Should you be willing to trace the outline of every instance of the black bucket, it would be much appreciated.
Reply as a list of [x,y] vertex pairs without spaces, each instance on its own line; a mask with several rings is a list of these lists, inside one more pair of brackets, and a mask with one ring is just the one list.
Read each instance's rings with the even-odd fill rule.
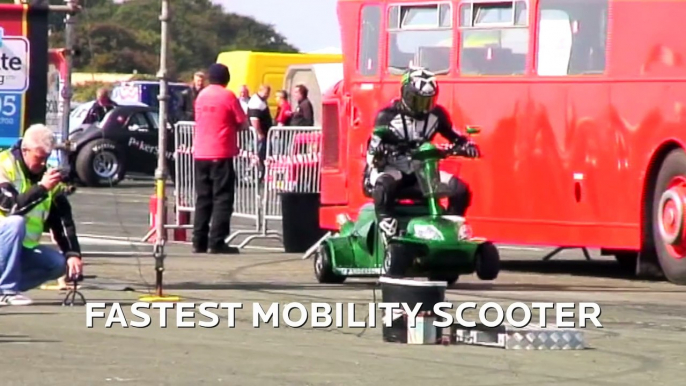
[[280,194],[282,217],[282,231],[284,248],[286,253],[304,253],[327,233],[320,228],[319,219],[320,197],[320,193],[298,193],[284,192]]
[[[447,286],[447,282],[420,281],[409,279],[398,279],[385,277],[381,277],[380,280],[382,292],[382,302],[387,303],[406,303],[410,309],[414,309],[418,303],[422,303],[419,309],[419,314],[433,314],[434,305],[445,301],[445,293]],[[408,326],[407,319],[404,315],[404,311],[400,311],[391,317],[393,322],[387,327],[384,323],[383,330],[383,340],[387,342],[404,343],[408,343]],[[436,336],[439,336],[443,333],[441,328],[436,327]]]

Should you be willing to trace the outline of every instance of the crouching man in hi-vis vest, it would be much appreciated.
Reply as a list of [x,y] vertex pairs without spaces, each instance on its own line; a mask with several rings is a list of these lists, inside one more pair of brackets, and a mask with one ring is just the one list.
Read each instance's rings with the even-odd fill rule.
[[[69,276],[78,276],[82,274],[82,263],[70,206],[61,183],[62,176],[58,170],[46,169],[47,160],[54,148],[55,140],[52,130],[44,125],[39,124],[28,127],[23,138],[14,147],[0,153],[0,305],[28,305],[33,301],[21,293],[35,288],[48,281],[58,279],[68,271]],[[50,229],[62,253],[47,246],[39,245],[42,234],[45,229]]]

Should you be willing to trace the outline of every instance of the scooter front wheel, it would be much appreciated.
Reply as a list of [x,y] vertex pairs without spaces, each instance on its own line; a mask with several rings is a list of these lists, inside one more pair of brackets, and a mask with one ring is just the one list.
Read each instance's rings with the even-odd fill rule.
[[485,242],[479,246],[476,253],[476,268],[475,266],[476,273],[479,279],[487,281],[494,280],[497,278],[500,270],[500,260],[499,251],[493,243],[489,242]]
[[412,259],[405,247],[399,243],[390,243],[386,248],[386,254],[384,264],[384,268],[385,276],[391,277],[402,278],[406,277],[408,271],[412,264]]
[[329,248],[325,241],[319,248],[319,249],[315,255],[314,262],[314,269],[315,275],[319,283],[326,284],[342,284],[346,279],[346,277],[338,274],[333,271],[333,266]]

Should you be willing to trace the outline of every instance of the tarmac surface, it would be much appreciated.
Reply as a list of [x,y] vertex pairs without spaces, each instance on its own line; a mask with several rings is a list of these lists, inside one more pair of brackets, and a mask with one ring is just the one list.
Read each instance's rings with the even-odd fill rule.
[[[506,305],[516,302],[597,302],[602,308],[600,320],[604,327],[583,329],[590,349],[573,351],[522,351],[462,345],[412,346],[382,342],[380,325],[375,328],[312,328],[309,322],[303,328],[252,326],[252,303],[259,302],[266,311],[270,303],[356,302],[356,320],[367,318],[367,303],[380,300],[380,291],[374,291],[374,279],[350,280],[342,285],[319,285],[313,276],[312,261],[279,252],[272,241],[266,250],[247,249],[239,256],[192,256],[188,245],[168,244],[164,279],[166,293],[180,296],[184,302],[242,302],[245,308],[236,311],[235,328],[227,327],[227,310],[217,311],[222,318],[217,328],[177,328],[176,311],[168,311],[167,328],[161,328],[157,310],[146,311],[153,319],[148,328],[105,327],[105,319],[95,319],[93,328],[87,328],[86,307],[62,307],[63,292],[36,289],[28,293],[37,303],[29,307],[0,307],[0,385],[98,385],[102,384],[171,385],[229,384],[236,385],[398,385],[428,383],[487,385],[682,385],[686,366],[683,344],[686,333],[686,299],[683,288],[664,282],[639,281],[622,276],[615,262],[592,253],[596,261],[586,262],[580,252],[568,251],[548,262],[539,261],[546,249],[519,247],[503,247],[504,270],[495,282],[483,282],[474,277],[465,277],[446,292],[448,302],[474,301],[480,304],[491,301]],[[82,290],[89,302],[119,302],[128,320],[138,320],[128,306],[153,289],[154,271],[151,245],[137,242],[148,230],[148,198],[153,190],[149,182],[127,182],[113,189],[82,189],[72,198],[84,249],[87,279]],[[241,221],[237,227],[251,225]]]

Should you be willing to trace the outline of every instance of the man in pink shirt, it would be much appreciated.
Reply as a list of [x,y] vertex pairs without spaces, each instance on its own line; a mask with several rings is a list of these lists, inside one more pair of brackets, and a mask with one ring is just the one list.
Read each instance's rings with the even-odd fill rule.
[[214,64],[209,68],[208,75],[209,85],[200,92],[195,102],[195,113],[196,127],[194,143],[196,204],[193,237],[193,253],[232,254],[238,253],[238,249],[227,245],[225,241],[230,233],[230,222],[233,211],[235,176],[233,165],[233,158],[238,155],[238,131],[248,130],[248,120],[236,95],[225,88],[230,80],[230,74],[226,65]]

